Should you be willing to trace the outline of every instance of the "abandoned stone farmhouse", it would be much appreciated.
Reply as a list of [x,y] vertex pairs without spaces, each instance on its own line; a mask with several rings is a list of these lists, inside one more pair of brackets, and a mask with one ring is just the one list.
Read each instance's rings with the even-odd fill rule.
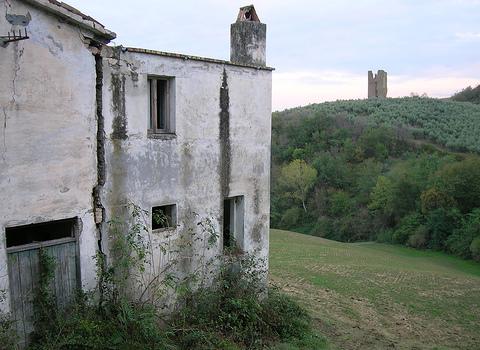
[[[58,302],[67,302],[78,286],[88,291],[96,286],[95,256],[99,250],[108,255],[109,239],[107,223],[123,213],[125,204],[134,203],[146,212],[148,229],[154,240],[172,242],[187,229],[200,230],[197,217],[209,217],[220,236],[211,254],[222,254],[225,248],[234,245],[240,250],[266,259],[268,251],[271,113],[271,83],[272,69],[266,66],[266,25],[260,22],[253,6],[241,8],[238,17],[231,27],[231,59],[227,61],[137,48],[108,46],[116,35],[95,20],[66,4],[53,0],[3,0],[7,14],[0,19],[0,268],[1,310],[13,312],[20,331],[28,334],[32,329],[32,293],[38,282],[39,249],[43,248],[56,258],[55,285]],[[158,272],[169,256],[163,250],[155,249],[153,256]],[[151,219],[156,212],[169,219],[159,223]]]

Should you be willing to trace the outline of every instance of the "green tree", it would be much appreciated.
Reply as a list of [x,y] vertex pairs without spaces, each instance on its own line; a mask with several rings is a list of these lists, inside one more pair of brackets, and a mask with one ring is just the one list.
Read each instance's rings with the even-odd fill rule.
[[384,214],[388,216],[392,215],[394,210],[393,205],[395,194],[394,185],[390,179],[384,176],[379,176],[376,184],[372,191],[370,201],[368,208],[373,212],[379,212]]
[[451,197],[456,202],[463,213],[469,213],[472,209],[480,207],[480,159],[476,157],[471,157],[459,162],[448,164],[439,171],[435,186],[442,192]]
[[442,208],[446,209],[449,208],[456,207],[456,203],[454,199],[447,194],[438,190],[437,188],[433,187],[421,193],[421,207],[422,213],[426,214],[431,211],[437,209]]
[[305,203],[309,192],[314,185],[317,178],[317,170],[308,164],[303,160],[296,159],[282,167],[279,181],[281,185],[285,190],[284,195],[295,200],[301,201],[304,211],[307,212],[306,205]]

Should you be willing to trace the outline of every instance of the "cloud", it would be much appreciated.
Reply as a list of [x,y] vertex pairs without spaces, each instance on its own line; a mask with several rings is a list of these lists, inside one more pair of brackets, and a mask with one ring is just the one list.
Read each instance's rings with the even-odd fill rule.
[[480,32],[457,32],[459,33],[455,33],[455,37],[463,41],[480,41]]

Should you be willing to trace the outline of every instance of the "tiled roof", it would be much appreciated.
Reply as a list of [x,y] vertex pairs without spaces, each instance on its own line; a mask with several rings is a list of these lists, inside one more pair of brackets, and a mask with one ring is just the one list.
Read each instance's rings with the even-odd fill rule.
[[101,23],[89,16],[84,14],[77,9],[65,3],[55,0],[22,0],[32,5],[43,9],[63,18],[72,23],[78,25],[91,31],[95,34],[109,41],[115,39],[117,34],[105,28]]

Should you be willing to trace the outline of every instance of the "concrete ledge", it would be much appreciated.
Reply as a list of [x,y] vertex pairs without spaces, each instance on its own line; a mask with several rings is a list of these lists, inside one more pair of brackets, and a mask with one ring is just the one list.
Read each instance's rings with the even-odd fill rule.
[[248,65],[236,63],[229,61],[217,59],[201,57],[175,53],[172,53],[160,51],[139,48],[127,47],[123,49],[128,52],[141,53],[169,57],[181,59],[186,60],[192,60],[218,64],[235,66],[245,68],[250,68],[259,70],[263,70],[272,71],[276,69],[270,67],[262,66]]

